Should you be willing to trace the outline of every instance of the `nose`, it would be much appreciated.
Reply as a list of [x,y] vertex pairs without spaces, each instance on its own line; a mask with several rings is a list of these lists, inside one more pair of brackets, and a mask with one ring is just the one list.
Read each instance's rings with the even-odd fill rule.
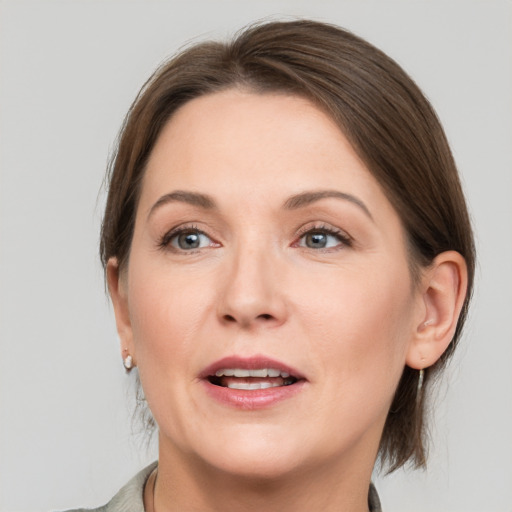
[[220,286],[220,293],[218,299],[218,316],[221,322],[227,325],[235,325],[246,330],[262,327],[277,327],[286,321],[287,311],[285,296],[286,289],[284,276],[278,258],[269,254],[269,250],[261,249],[250,249],[238,252],[226,263],[227,271],[222,276],[223,282]]

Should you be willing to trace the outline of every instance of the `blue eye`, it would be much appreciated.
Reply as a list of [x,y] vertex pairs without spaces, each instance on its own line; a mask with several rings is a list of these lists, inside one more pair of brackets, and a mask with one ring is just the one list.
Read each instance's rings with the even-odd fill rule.
[[298,245],[301,247],[306,247],[312,249],[327,249],[346,245],[350,245],[350,240],[345,236],[340,233],[336,233],[325,229],[317,229],[315,230],[310,230],[301,237]]
[[169,237],[167,243],[176,249],[186,251],[207,247],[211,245],[212,241],[207,235],[197,230],[185,230],[180,232],[176,233]]

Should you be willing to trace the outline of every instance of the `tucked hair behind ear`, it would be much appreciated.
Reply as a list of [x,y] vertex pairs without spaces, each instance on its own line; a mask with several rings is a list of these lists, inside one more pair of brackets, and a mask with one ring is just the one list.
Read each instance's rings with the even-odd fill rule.
[[164,125],[181,105],[200,96],[233,87],[244,88],[258,93],[279,92],[307,97],[327,113],[338,125],[382,188],[399,215],[407,233],[413,278],[440,253],[447,250],[456,250],[465,258],[468,271],[468,292],[452,343],[439,362],[426,372],[423,395],[417,399],[418,371],[405,368],[386,422],[380,448],[381,459],[392,471],[409,461],[418,466],[425,465],[424,425],[424,403],[432,376],[443,367],[455,348],[461,334],[472,290],[475,259],[472,230],[456,167],[441,125],[433,109],[419,89],[398,64],[368,42],[337,26],[306,20],[287,22],[272,22],[255,25],[243,30],[230,43],[204,42],[186,49],[160,67],[144,86],[130,109],[123,125],[107,176],[109,188],[101,236],[100,254],[104,267],[110,257],[116,257],[122,270],[128,262],[138,200],[146,162]]

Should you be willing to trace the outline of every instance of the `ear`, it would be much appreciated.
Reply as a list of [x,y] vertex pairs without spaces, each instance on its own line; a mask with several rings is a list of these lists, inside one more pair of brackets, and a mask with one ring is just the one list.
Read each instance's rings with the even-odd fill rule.
[[109,258],[107,265],[107,279],[108,287],[114,310],[118,335],[119,335],[121,347],[121,355],[124,361],[127,356],[132,356],[134,366],[136,365],[135,360],[133,337],[133,333],[132,329],[127,296],[127,286],[126,277],[120,271],[117,258]]
[[418,316],[419,320],[415,328],[413,338],[407,353],[406,362],[411,368],[422,369],[433,365],[441,356],[449,345],[454,335],[461,309],[463,305],[467,289],[467,269],[465,261],[460,253],[453,251],[447,251],[438,255],[424,273],[421,282],[421,312]]

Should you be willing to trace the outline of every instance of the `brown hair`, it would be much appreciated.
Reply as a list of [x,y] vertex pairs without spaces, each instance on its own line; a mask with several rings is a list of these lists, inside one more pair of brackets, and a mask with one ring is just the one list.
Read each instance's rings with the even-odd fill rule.
[[418,372],[406,367],[399,383],[385,426],[380,447],[381,461],[388,464],[391,471],[411,460],[417,467],[425,464],[424,430],[425,394],[434,373],[443,367],[455,348],[465,320],[472,288],[475,262],[474,245],[470,222],[456,167],[443,130],[432,107],[412,80],[394,61],[372,45],[347,31],[332,25],[306,20],[287,22],[270,22],[249,27],[227,43],[205,42],[190,47],[160,67],[145,84],[127,114],[107,176],[109,188],[101,236],[100,252],[103,265],[112,257],[116,257],[122,270],[128,262],[138,200],[146,162],[164,125],[179,107],[194,98],[228,88],[242,87],[258,93],[281,92],[303,96],[314,102],[334,119],[384,191],[401,218],[408,237],[412,275],[443,251],[456,250],[465,258],[468,270],[468,291],[453,340],[441,359],[426,371],[422,395],[417,397]]

